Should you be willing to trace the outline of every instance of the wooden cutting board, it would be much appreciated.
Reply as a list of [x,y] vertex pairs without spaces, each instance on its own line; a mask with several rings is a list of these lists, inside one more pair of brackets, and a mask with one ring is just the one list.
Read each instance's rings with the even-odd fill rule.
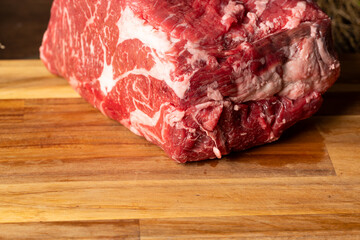
[[326,94],[323,107],[317,115],[292,127],[278,142],[227,156],[222,159],[180,165],[172,161],[158,147],[135,135],[119,124],[107,118],[79,97],[69,86],[66,80],[50,75],[39,60],[0,61],[0,239],[207,239],[235,239],[244,238],[267,239],[315,239],[360,239],[360,73],[360,55],[351,55],[343,58],[343,75],[336,85]]

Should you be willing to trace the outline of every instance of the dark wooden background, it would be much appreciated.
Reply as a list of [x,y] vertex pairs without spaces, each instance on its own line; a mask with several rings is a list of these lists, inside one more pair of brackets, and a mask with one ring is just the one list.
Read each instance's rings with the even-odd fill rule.
[[5,46],[5,49],[0,49],[0,59],[18,59],[39,58],[39,47],[41,44],[42,36],[46,29],[49,19],[52,0],[0,0],[0,43]]

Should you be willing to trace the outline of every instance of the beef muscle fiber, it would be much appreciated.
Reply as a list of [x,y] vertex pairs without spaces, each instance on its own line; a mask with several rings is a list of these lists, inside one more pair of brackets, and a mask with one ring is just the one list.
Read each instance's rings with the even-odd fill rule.
[[332,21],[310,0],[128,0],[54,0],[51,12],[51,19],[40,50],[42,61],[51,72],[67,79],[76,91],[104,114],[118,121],[133,132],[162,147],[170,157],[179,162],[194,161],[219,157],[232,151],[241,150],[277,140],[284,130],[300,120],[309,117],[319,109],[322,101],[321,95],[334,83],[340,73],[340,65],[333,50],[330,27]]

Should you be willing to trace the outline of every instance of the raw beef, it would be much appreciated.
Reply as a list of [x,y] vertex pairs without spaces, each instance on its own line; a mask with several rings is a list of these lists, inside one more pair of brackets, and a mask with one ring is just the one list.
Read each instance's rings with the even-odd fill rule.
[[131,0],[54,0],[51,12],[51,19],[41,47],[41,58],[48,69],[53,73],[65,77],[80,95],[106,115],[118,121],[135,133],[160,146],[173,159],[179,162],[195,161],[212,158],[218,158],[231,152],[274,141],[279,138],[283,131],[298,121],[314,114],[320,107],[323,93],[334,83],[340,73],[340,65],[333,50],[330,27],[331,21],[312,0]]

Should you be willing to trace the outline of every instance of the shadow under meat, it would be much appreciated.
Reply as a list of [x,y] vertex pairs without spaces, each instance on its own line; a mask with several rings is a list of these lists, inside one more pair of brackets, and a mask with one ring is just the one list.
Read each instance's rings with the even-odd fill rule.
[[237,164],[246,169],[247,167],[255,165],[273,168],[282,167],[287,165],[308,164],[317,164],[328,157],[323,138],[316,128],[315,124],[316,120],[312,119],[307,119],[296,124],[284,132],[280,139],[272,143],[258,146],[245,150],[231,153],[225,156],[221,159],[214,159],[197,162],[191,162],[186,164],[190,166],[196,165],[197,166],[209,166],[213,168],[217,167],[219,163],[230,164],[232,165]]

